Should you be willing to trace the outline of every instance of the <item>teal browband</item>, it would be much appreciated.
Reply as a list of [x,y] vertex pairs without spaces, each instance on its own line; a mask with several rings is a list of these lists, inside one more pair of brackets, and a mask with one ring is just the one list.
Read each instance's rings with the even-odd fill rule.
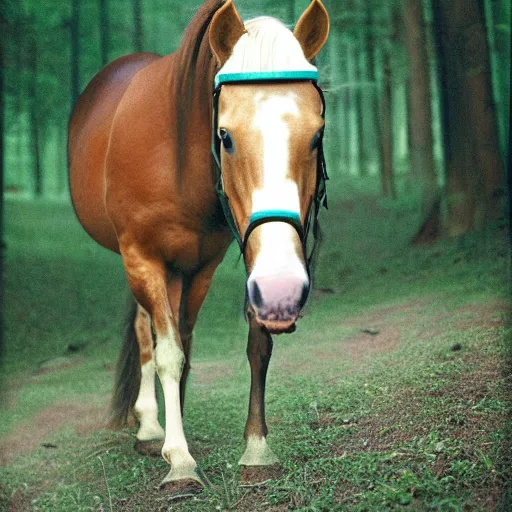
[[256,82],[273,81],[271,82],[285,81],[318,80],[318,70],[300,70],[298,71],[281,71],[259,72],[220,73],[217,74],[215,78],[215,88],[227,83]]

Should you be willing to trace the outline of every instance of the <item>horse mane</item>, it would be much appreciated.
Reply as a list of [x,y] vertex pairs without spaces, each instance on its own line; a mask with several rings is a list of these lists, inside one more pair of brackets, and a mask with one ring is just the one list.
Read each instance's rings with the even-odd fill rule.
[[179,128],[177,132],[177,168],[178,174],[183,166],[185,155],[185,127],[190,117],[194,103],[198,98],[206,101],[208,105],[207,110],[209,117],[211,116],[211,97],[213,90],[213,81],[216,68],[216,61],[210,48],[208,39],[209,27],[215,13],[224,4],[225,0],[206,0],[197,10],[194,16],[187,26],[184,33],[179,47],[174,54],[172,85],[172,92],[176,101],[176,124]]
[[206,78],[211,74],[214,57],[209,46],[208,37],[208,30],[213,17],[219,8],[224,4],[225,0],[207,0],[204,4],[200,6],[186,28],[179,46],[175,53],[175,65],[179,75],[175,77],[175,83],[176,93],[185,96],[190,96],[190,92],[197,76],[199,76],[199,80],[204,84]]

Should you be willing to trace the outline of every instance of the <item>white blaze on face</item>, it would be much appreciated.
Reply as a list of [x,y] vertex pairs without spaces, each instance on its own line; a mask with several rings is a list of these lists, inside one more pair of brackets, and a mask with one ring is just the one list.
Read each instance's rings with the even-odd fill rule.
[[[290,133],[289,122],[300,122],[299,113],[296,97],[293,93],[274,95],[265,97],[262,92],[255,96],[256,109],[253,125],[260,132],[263,143],[263,181],[262,188],[254,190],[252,196],[252,212],[278,209],[300,213],[300,202],[297,184],[290,177]],[[252,276],[273,274],[282,270],[288,273],[296,273],[307,278],[305,270],[296,252],[294,243],[295,229],[288,224],[280,222],[270,222],[262,225],[260,229],[260,250],[255,259]]]
[[264,175],[263,182],[263,189],[253,191],[252,204],[253,212],[271,209],[285,209],[300,213],[300,208],[297,184],[288,178],[289,170],[289,142],[290,132],[288,124],[291,117],[299,120],[299,111],[294,93],[289,93],[285,95],[275,95],[265,98],[262,92],[255,96],[256,110],[253,124],[261,134],[263,142]]

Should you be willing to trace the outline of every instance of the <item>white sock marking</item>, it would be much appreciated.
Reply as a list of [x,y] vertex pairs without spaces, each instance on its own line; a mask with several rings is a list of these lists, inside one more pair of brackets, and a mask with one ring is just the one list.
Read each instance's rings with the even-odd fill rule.
[[172,466],[171,473],[178,474],[184,470],[196,468],[197,464],[189,452],[183,429],[180,406],[180,394],[179,385],[185,358],[170,329],[169,337],[157,337],[155,356],[157,371],[161,382],[164,395],[166,424],[164,445],[162,449],[162,456]]
[[137,314],[135,322],[135,329],[138,343],[143,346],[147,346],[151,351],[153,359],[145,363],[141,368],[141,378],[140,387],[137,399],[134,405],[134,412],[139,422],[139,429],[136,437],[141,441],[146,441],[164,438],[164,431],[158,421],[158,407],[156,399],[155,386],[155,372],[154,355],[151,349],[153,344],[151,330],[151,323],[150,316],[142,306],[138,303],[137,310]]
[[158,409],[155,391],[155,365],[153,359],[144,364],[141,368],[141,377],[140,388],[137,400],[134,406],[134,411],[136,416],[140,423],[139,429],[136,436],[139,441],[146,441],[164,438],[165,433],[158,421]]
[[272,465],[278,463],[278,459],[268,445],[265,437],[249,436],[247,440],[246,450],[239,462],[239,465],[255,466],[263,466]]

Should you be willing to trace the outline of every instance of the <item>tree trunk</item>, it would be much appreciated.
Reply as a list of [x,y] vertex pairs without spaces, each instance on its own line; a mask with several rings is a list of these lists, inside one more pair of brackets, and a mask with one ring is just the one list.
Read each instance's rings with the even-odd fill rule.
[[348,67],[346,57],[347,54],[346,49],[347,45],[345,40],[340,37],[341,43],[339,46],[340,56],[343,52],[343,57],[341,61],[341,77],[340,86],[339,107],[338,124],[340,132],[341,148],[341,157],[342,165],[348,174],[351,170],[351,156],[352,134],[350,119],[350,98],[349,87],[350,87],[348,75],[346,71]]
[[72,14],[70,23],[71,41],[71,61],[70,65],[71,69],[71,97],[73,106],[76,102],[80,93],[80,42],[79,38],[80,24],[80,0],[72,0]]
[[[4,232],[3,225],[4,214],[3,216],[4,166],[4,89],[5,91],[4,82],[4,57],[6,37],[0,37],[0,280],[2,276],[3,248],[3,238]],[[7,31],[7,21],[3,16],[0,10],[0,30],[4,35]],[[0,286],[0,314],[1,316],[2,305],[1,296],[3,286]],[[2,326],[0,321],[0,330]]]
[[15,107],[16,125],[16,145],[17,173],[19,177],[26,172],[23,164],[23,160],[25,151],[24,145],[25,123],[25,107],[24,102],[27,95],[25,88],[25,81],[23,78],[23,70],[25,66],[24,58],[25,50],[25,21],[21,18],[16,21],[16,30],[13,31],[13,42],[16,49],[15,54],[15,60],[18,77],[16,91]]
[[108,11],[108,0],[99,0],[100,22],[100,49],[102,66],[105,66],[109,61],[108,52],[109,54],[110,40],[110,31]]
[[[5,248],[4,241],[4,208],[3,204],[4,198],[4,116],[4,94],[5,90],[4,81],[4,70],[5,60],[4,55],[6,38],[0,35],[0,280],[3,280],[4,264],[4,252]],[[3,343],[4,321],[4,287],[0,283],[0,364],[2,363],[4,351]],[[7,21],[0,10],[0,31],[3,36],[7,31]],[[2,406],[4,397],[2,392],[0,392],[0,402]]]
[[382,148],[379,142],[381,139],[381,127],[380,129],[381,120],[379,114],[379,89],[376,76],[376,53],[377,49],[375,36],[377,29],[374,17],[372,14],[372,8],[368,2],[366,9],[366,45],[368,81],[371,85],[369,92],[369,111],[372,128],[371,127],[372,143],[372,147],[375,151],[376,155],[374,160],[376,163],[377,174],[382,176]]
[[382,192],[384,197],[396,199],[393,175],[393,134],[392,111],[392,102],[391,66],[390,47],[384,49],[383,62],[383,86],[380,110],[380,120],[381,132],[380,136],[382,163],[381,174]]
[[39,136],[37,91],[38,61],[38,50],[36,42],[36,36],[33,32],[30,36],[30,69],[31,75],[28,90],[30,101],[30,119],[31,141],[31,146],[33,163],[34,183],[34,192],[36,197],[42,197],[43,191],[40,146]]
[[447,236],[462,235],[470,230],[483,228],[486,220],[502,213],[500,195],[503,191],[504,179],[497,134],[495,109],[492,99],[488,48],[483,21],[476,0],[433,0],[433,7],[439,59],[443,105],[444,144],[446,155],[446,173],[447,213],[443,223]]
[[381,176],[382,192],[384,197],[394,199],[396,198],[394,182],[393,163],[394,145],[393,115],[392,100],[393,99],[392,88],[391,56],[396,38],[396,18],[386,5],[386,17],[389,21],[390,31],[384,41],[382,49],[382,85],[380,107],[380,135],[381,157]]
[[483,13],[476,0],[463,8],[465,13],[470,10],[468,18],[474,25],[466,30],[468,31],[466,80],[468,87],[467,93],[470,109],[470,113],[478,128],[478,134],[475,138],[477,162],[483,173],[483,179],[485,191],[486,212],[492,216],[496,194],[504,194],[504,175],[503,162],[500,154],[496,110],[492,92],[490,60],[490,55]]
[[398,5],[390,4],[390,29],[391,51],[390,56],[392,93],[391,100],[392,131],[393,139],[393,172],[395,176],[405,167],[407,171],[409,167],[409,147],[408,121],[409,115],[407,93],[407,81],[406,74],[402,68],[403,59],[400,54],[405,46],[405,38],[404,34],[402,13]]
[[[353,115],[355,148],[354,153],[353,172],[360,176],[367,176],[367,159],[365,155],[363,116],[363,74],[361,71],[361,62],[364,56],[364,29],[362,30],[357,30],[352,37],[351,58],[349,69],[351,74],[350,81],[352,85],[351,89]],[[351,0],[347,7],[356,21],[362,16],[360,0]]]
[[424,189],[424,195],[430,196],[435,188],[436,180],[435,169],[433,159],[433,143],[430,86],[429,65],[427,53],[427,44],[424,29],[424,20],[421,0],[402,0],[402,4],[404,15],[406,43],[408,55],[409,83],[410,142],[412,173],[421,179]]
[[[409,124],[409,142],[411,174],[422,183],[422,218],[426,220],[428,225],[432,225],[433,219],[429,219],[429,215],[436,215],[435,228],[421,227],[419,235],[423,235],[423,241],[427,242],[424,235],[427,233],[436,238],[439,234],[439,220],[436,214],[438,209],[434,206],[439,205],[439,194],[437,187],[434,161],[430,85],[429,62],[427,52],[427,41],[424,28],[424,17],[421,0],[402,0],[409,73],[408,82]],[[418,243],[418,235],[414,242]]]
[[345,122],[349,123],[350,135],[350,147],[349,145],[350,158],[349,167],[351,176],[360,176],[360,143],[359,116],[360,112],[358,99],[359,95],[359,89],[357,81],[357,63],[356,58],[357,50],[357,46],[353,38],[347,39],[346,51],[348,87],[347,89],[348,103],[348,117]]
[[329,89],[333,92],[327,96],[331,98],[328,108],[329,116],[333,122],[329,123],[329,143],[325,146],[334,165],[338,165],[342,161],[341,150],[343,142],[341,128],[339,121],[342,115],[341,94],[339,87],[341,83],[341,72],[338,30],[336,27],[332,27],[327,44],[329,59],[330,74],[329,79]]
[[[60,151],[59,154],[60,156],[58,164],[59,168],[61,171],[59,175],[59,181],[57,187],[57,194],[61,197],[66,197],[69,192],[68,172],[67,151]],[[67,138],[68,134],[67,125],[63,124],[58,126],[57,138],[60,148],[66,148],[67,144]]]
[[356,86],[356,107],[358,122],[358,138],[359,160],[359,172],[360,176],[364,176],[368,175],[369,161],[367,149],[368,145],[365,119],[366,111],[367,82],[366,73],[366,58],[364,54],[364,46],[362,37],[358,37],[357,47]]
[[486,0],[486,10],[488,18],[489,36],[490,44],[494,47],[490,49],[494,55],[493,67],[492,71],[496,105],[500,128],[500,136],[502,155],[509,147],[509,131],[510,125],[509,121],[510,103],[510,78],[511,44],[510,34],[511,20],[511,14],[510,1],[502,0]]
[[143,48],[143,34],[142,13],[141,0],[133,0],[133,9],[134,31],[134,50],[137,52],[142,52]]
[[332,33],[329,38],[332,49],[332,57],[331,61],[332,73],[332,86],[335,92],[336,109],[330,114],[328,113],[331,123],[335,128],[336,145],[337,147],[336,156],[337,160],[335,165],[343,172],[349,172],[350,168],[350,125],[348,121],[349,117],[349,99],[347,82],[346,65],[346,41],[341,37],[339,28],[335,26]]

